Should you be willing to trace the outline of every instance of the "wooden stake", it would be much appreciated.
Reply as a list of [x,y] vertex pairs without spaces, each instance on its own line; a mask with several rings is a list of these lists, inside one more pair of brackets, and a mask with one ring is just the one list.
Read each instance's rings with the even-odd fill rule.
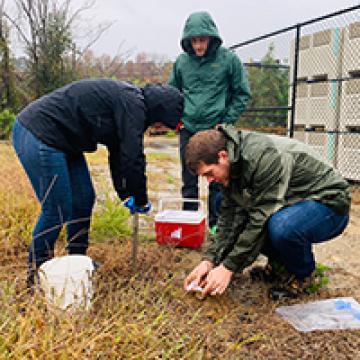
[[139,222],[139,215],[136,211],[135,214],[133,216],[133,228],[132,247],[132,269],[134,273],[136,269],[137,252],[138,248],[138,242]]

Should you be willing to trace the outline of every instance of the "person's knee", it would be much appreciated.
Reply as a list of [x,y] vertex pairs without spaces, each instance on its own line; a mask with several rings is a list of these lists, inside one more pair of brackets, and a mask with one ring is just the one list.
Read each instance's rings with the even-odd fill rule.
[[54,204],[49,205],[49,204],[42,206],[40,217],[40,221],[43,227],[47,227],[48,228],[56,226],[60,226],[70,219],[71,219],[72,213],[71,202],[64,203],[59,203],[58,205]]
[[282,247],[284,243],[289,241],[294,238],[294,227],[275,216],[274,216],[269,219],[268,224],[268,232],[270,240],[273,246],[278,249]]

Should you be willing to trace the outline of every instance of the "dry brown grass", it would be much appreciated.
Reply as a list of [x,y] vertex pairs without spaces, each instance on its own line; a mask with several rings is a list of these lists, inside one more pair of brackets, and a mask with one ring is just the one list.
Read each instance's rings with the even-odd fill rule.
[[[360,331],[344,331],[300,333],[275,315],[274,310],[280,303],[268,300],[266,293],[267,287],[260,283],[252,283],[246,275],[237,275],[224,296],[208,298],[202,301],[184,292],[181,285],[185,275],[201,258],[201,252],[157,246],[153,241],[141,240],[136,272],[131,267],[131,244],[128,238],[117,238],[101,243],[91,243],[89,255],[103,264],[94,280],[96,293],[91,310],[87,312],[62,312],[48,307],[39,293],[33,298],[24,289],[27,248],[38,207],[28,182],[9,145],[0,143],[0,308],[0,359],[219,359],[354,359],[360,356]],[[319,294],[301,298],[296,302],[339,296],[351,296],[351,290],[345,287],[341,290],[322,289]],[[102,164],[102,160],[97,159],[97,165]]]

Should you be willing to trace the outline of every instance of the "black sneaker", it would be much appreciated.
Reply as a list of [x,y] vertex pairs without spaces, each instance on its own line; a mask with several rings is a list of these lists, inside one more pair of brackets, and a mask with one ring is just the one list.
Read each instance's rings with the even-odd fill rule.
[[267,283],[271,283],[280,282],[290,275],[289,274],[286,269],[283,265],[275,261],[270,261],[265,267],[257,266],[250,270],[250,277],[252,281],[262,281]]
[[274,300],[291,299],[297,298],[300,294],[304,292],[304,283],[298,279],[293,275],[290,275],[288,279],[283,283],[272,287],[269,290],[269,297]]
[[325,283],[320,279],[316,277],[315,273],[312,273],[311,275],[301,280],[296,278],[295,275],[290,275],[286,282],[270,288],[269,291],[269,297],[274,300],[289,299],[293,299],[303,294],[311,294],[317,292]]
[[275,300],[295,298],[302,294],[314,294],[320,289],[325,286],[330,282],[325,272],[331,268],[321,264],[317,264],[316,268],[312,274],[305,278],[301,280],[296,278],[295,275],[289,275],[288,278],[281,282],[276,286],[269,288],[269,297]]

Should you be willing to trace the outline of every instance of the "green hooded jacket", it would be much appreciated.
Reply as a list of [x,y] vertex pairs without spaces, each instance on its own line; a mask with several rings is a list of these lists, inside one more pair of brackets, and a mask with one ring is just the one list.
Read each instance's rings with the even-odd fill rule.
[[[170,75],[169,84],[176,87],[183,92],[185,104],[182,121],[186,129],[193,133],[211,128],[220,123],[233,123],[237,121],[240,115],[245,109],[250,97],[250,92],[244,68],[236,54],[221,46],[222,42],[215,24],[208,12],[198,12],[190,15],[186,22],[181,41],[181,45],[184,51],[177,59]],[[196,56],[191,44],[191,38],[197,36],[209,36],[210,40],[206,54],[201,57]]]
[[296,140],[274,135],[268,135],[252,132],[238,132],[233,126],[225,126],[221,128],[227,138],[227,149],[230,161],[230,183],[223,191],[224,196],[221,207],[221,212],[218,222],[218,233],[214,242],[204,256],[215,264],[223,263],[225,267],[235,272],[241,271],[252,263],[259,254],[267,238],[267,232],[266,223],[270,216],[285,206],[294,204],[303,200],[314,200],[323,203],[339,214],[348,214],[351,202],[349,184],[331,167],[323,162],[317,153],[308,146]]

